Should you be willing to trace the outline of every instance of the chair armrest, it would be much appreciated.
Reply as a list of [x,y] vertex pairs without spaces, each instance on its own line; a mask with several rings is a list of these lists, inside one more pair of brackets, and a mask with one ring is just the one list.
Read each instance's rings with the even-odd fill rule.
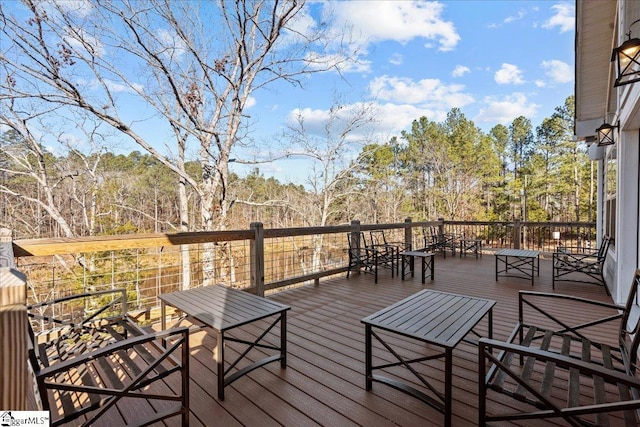
[[557,246],[555,253],[574,254],[589,255],[594,256],[598,254],[598,249],[588,248],[584,248],[573,246]]
[[[120,312],[116,315],[105,316],[109,318],[121,317],[127,314],[127,300],[126,289],[121,288],[75,294],[26,306],[29,319],[40,320],[59,325],[66,325],[73,326],[85,324],[99,318],[100,314],[107,313],[112,309]],[[34,311],[41,309],[47,310],[48,308],[59,304],[66,303],[85,298],[93,298],[108,294],[119,295],[114,300],[105,302],[98,307],[91,313],[79,321],[72,321],[58,316],[34,313]],[[62,313],[73,314],[63,309]],[[120,305],[119,309],[116,307]]]
[[617,310],[624,310],[625,307],[622,305],[595,300],[588,299],[572,295],[554,293],[550,293],[534,291],[521,290],[519,293],[519,301],[522,301],[527,296],[531,296],[543,298],[569,300],[574,302],[603,307],[609,308]]
[[[536,319],[540,322],[540,318],[552,323],[554,328],[560,326],[563,328],[556,331],[561,333],[572,332],[575,336],[584,337],[578,330],[622,319],[625,307],[621,305],[583,298],[571,295],[549,293],[530,291],[519,291],[519,324],[524,325],[528,324],[533,326],[533,322],[525,322],[525,308],[527,307],[534,311]],[[557,300],[570,301],[575,311],[583,311],[590,307],[598,307],[612,310],[612,315],[602,314],[602,317],[597,317],[576,325],[569,325],[568,322],[559,318],[560,312],[553,312],[553,308],[558,307],[555,304],[550,307],[541,307],[534,302],[542,300]],[[542,326],[539,322],[538,326],[545,328],[549,328],[546,326]]]
[[625,385],[628,387],[640,388],[640,379],[619,371],[608,369],[599,364],[586,362],[556,353],[497,340],[483,337],[479,339],[479,357],[487,357],[487,352],[498,350],[502,352],[501,355],[508,353],[513,353],[525,357],[534,357],[537,361],[552,362],[561,367],[567,369],[576,369],[581,375],[602,377],[607,381]]
[[189,329],[186,327],[178,327],[166,330],[133,337],[116,342],[83,354],[41,369],[36,373],[38,377],[49,377],[57,374],[85,364],[89,361],[105,357],[122,350],[129,349],[136,346],[153,341],[166,340],[175,336],[182,335],[183,342],[188,342]]
[[28,310],[42,307],[56,304],[69,301],[76,299],[97,296],[107,294],[121,293],[126,296],[126,289],[122,288],[115,288],[106,290],[76,294],[71,295],[30,305],[26,306]]

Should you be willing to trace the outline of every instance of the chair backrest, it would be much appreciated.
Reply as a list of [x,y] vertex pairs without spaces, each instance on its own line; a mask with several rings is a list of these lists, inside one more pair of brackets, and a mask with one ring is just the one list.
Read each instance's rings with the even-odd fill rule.
[[609,236],[603,236],[603,238],[600,246],[598,250],[597,256],[599,259],[603,259],[606,257],[609,247],[611,243],[611,240]]
[[349,254],[355,258],[360,257],[362,253],[362,249],[367,247],[367,243],[366,241],[364,232],[359,232],[356,234],[349,232],[347,235],[349,247]]
[[435,227],[431,226],[425,226],[427,227],[422,227],[422,232],[424,247],[427,247],[432,244],[437,236],[437,231],[434,230]]
[[384,233],[384,230],[374,230],[370,231],[370,239],[372,244],[375,245],[387,245],[387,242],[386,237]]
[[638,352],[640,345],[640,303],[639,299],[640,285],[640,269],[637,269],[634,275],[622,319],[620,330],[620,345],[625,361],[625,365],[629,370],[629,374],[634,375],[637,373],[638,363]]

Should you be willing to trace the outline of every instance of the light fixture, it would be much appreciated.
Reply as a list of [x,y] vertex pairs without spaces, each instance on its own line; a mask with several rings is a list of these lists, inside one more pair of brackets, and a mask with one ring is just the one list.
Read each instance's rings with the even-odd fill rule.
[[601,126],[596,129],[596,138],[598,146],[604,146],[611,145],[615,144],[615,136],[614,129],[618,128],[619,124],[613,125],[606,123],[606,117],[605,120]]
[[613,86],[616,87],[640,81],[640,39],[636,38],[631,39],[631,27],[640,21],[639,19],[630,24],[627,39],[623,44],[618,47],[613,49],[611,61],[615,61],[616,63],[617,77]]

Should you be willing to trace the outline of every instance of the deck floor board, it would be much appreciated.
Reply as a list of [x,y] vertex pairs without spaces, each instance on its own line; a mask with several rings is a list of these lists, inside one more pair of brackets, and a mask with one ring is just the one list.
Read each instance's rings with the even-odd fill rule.
[[[495,262],[491,255],[476,259],[472,257],[458,258],[437,256],[435,280],[422,285],[418,276],[402,282],[399,277],[391,278],[388,271],[382,269],[377,285],[369,274],[354,274],[348,279],[343,275],[322,280],[319,285],[309,285],[273,294],[268,297],[292,307],[288,314],[288,367],[284,371],[275,363],[253,372],[229,386],[224,403],[212,398],[211,404],[218,404],[240,423],[247,426],[278,425],[296,426],[307,425],[347,426],[355,425],[438,426],[443,424],[443,415],[421,402],[383,384],[375,383],[371,392],[365,391],[364,368],[364,328],[361,319],[422,289],[429,289],[497,300],[493,322],[494,338],[506,339],[517,320],[517,298],[519,289],[551,292],[551,262],[545,258],[540,261],[541,272],[533,288],[527,279],[504,277],[495,280]],[[453,396],[453,421],[456,426],[477,426],[477,347],[462,342],[454,351]],[[194,356],[209,364],[209,378],[204,382],[200,373],[195,381],[212,396],[215,377],[211,352],[216,340],[208,334],[202,341],[202,351]],[[602,287],[580,284],[561,284],[554,291],[611,302]],[[403,337],[395,336],[388,338],[399,351],[411,354],[429,352],[429,346]],[[419,371],[426,374],[442,388],[443,368],[441,361],[418,366]],[[417,386],[417,381],[406,369],[393,368],[389,374]],[[393,359],[375,343],[374,348],[375,364]],[[492,400],[488,408],[513,407],[519,403]],[[259,325],[246,325],[239,334],[253,336],[258,333]],[[603,330],[601,337],[609,336],[616,331]],[[486,331],[486,320],[479,324],[480,331]],[[255,360],[264,355],[259,351],[249,359]],[[559,420],[556,425],[565,425]]]
[[[252,426],[442,426],[444,419],[443,415],[420,401],[380,383],[374,383],[372,391],[365,391],[364,364],[365,357],[364,328],[361,319],[423,289],[428,289],[497,300],[493,318],[494,339],[506,339],[515,324],[518,314],[517,299],[519,290],[553,292],[551,282],[551,260],[540,260],[540,276],[535,276],[535,287],[525,278],[502,277],[495,281],[495,258],[486,254],[481,258],[468,257],[462,258],[437,256],[434,280],[421,285],[419,276],[403,281],[398,277],[391,278],[389,271],[382,269],[376,285],[371,275],[363,274],[342,275],[324,279],[317,285],[308,285],[272,294],[267,297],[292,307],[288,314],[288,366],[281,370],[279,363],[272,363],[249,373],[226,388],[224,402],[217,399],[215,367],[212,354],[216,338],[204,329],[191,334],[190,388],[191,425]],[[476,426],[478,416],[477,347],[462,342],[454,351],[453,386],[453,426]],[[555,291],[610,302],[602,287],[582,284],[558,284]],[[424,354],[431,351],[430,346],[407,338],[385,335],[401,353]],[[416,368],[442,388],[444,363],[438,361],[421,365]],[[242,337],[255,337],[263,325],[257,323],[243,326],[231,335]],[[417,386],[417,381],[407,369],[391,368],[389,374]],[[374,363],[392,360],[392,356],[382,351],[380,345],[374,342]],[[518,406],[512,401],[491,400],[488,405],[490,410]],[[243,351],[233,342],[225,350],[229,359]],[[263,350],[255,349],[247,355],[249,362],[265,356]],[[603,340],[618,333],[613,328],[596,332]],[[266,340],[274,345],[278,342],[279,327]],[[486,319],[479,324],[479,329],[486,332]],[[559,421],[543,425],[566,425]],[[515,425],[530,426],[535,424],[523,422]]]

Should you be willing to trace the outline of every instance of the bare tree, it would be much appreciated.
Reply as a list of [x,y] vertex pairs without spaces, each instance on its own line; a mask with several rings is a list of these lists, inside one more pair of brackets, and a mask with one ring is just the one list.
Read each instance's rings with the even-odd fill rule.
[[[300,85],[303,74],[331,69],[348,58],[344,55],[327,55],[336,51],[324,40],[326,25],[314,27],[303,13],[305,1],[273,1],[251,0],[208,2],[158,0],[65,2],[24,0],[24,10],[12,2],[0,4],[1,33],[4,41],[0,57],[6,78],[0,81],[0,101],[17,112],[25,100],[40,100],[44,111],[50,104],[86,111],[118,130],[178,174],[181,185],[189,185],[197,191],[201,202],[201,230],[224,229],[230,205],[228,196],[229,162],[232,148],[238,143],[247,122],[244,113],[252,93],[278,80]],[[144,122],[159,119],[161,124],[174,131],[176,154],[164,154],[154,141],[148,141],[143,134]],[[184,170],[184,157],[191,149],[197,153],[203,179],[196,180]],[[183,229],[188,229],[187,214],[182,212]],[[127,113],[132,105],[143,114]],[[183,199],[180,205],[185,210],[187,205]]]
[[[109,2],[38,2],[26,0],[27,11],[12,15],[7,4],[0,5],[0,17],[6,42],[1,54],[7,78],[1,84],[1,101],[19,102],[25,99],[33,99],[88,111],[126,135],[177,173],[183,181],[197,190],[202,200],[201,228],[208,230],[224,227],[229,205],[227,195],[229,158],[245,120],[243,113],[253,92],[277,80],[284,80],[299,84],[301,75],[329,68],[337,63],[322,62],[320,55],[311,55],[310,48],[329,49],[320,45],[323,28],[297,31],[295,18],[303,9],[304,1],[247,1],[207,3],[160,0]],[[145,139],[140,130],[141,121],[159,117],[175,132],[176,157],[160,152],[157,145]],[[202,168],[202,180],[197,181],[185,172],[181,159],[192,141]],[[146,116],[126,114],[127,106],[134,102],[149,111]]]
[[[347,107],[336,101],[321,122],[308,123],[303,112],[298,111],[293,118],[293,122],[289,125],[286,137],[301,157],[307,158],[310,162],[310,172],[307,182],[309,189],[308,194],[311,199],[298,208],[308,209],[301,215],[307,226],[326,226],[332,217],[340,216],[341,201],[347,201],[348,196],[357,194],[358,171],[362,163],[358,157],[371,154],[362,149],[372,143],[372,126],[375,122],[375,110],[372,103],[358,103]],[[322,235],[314,235],[312,271],[319,271],[322,245]]]

